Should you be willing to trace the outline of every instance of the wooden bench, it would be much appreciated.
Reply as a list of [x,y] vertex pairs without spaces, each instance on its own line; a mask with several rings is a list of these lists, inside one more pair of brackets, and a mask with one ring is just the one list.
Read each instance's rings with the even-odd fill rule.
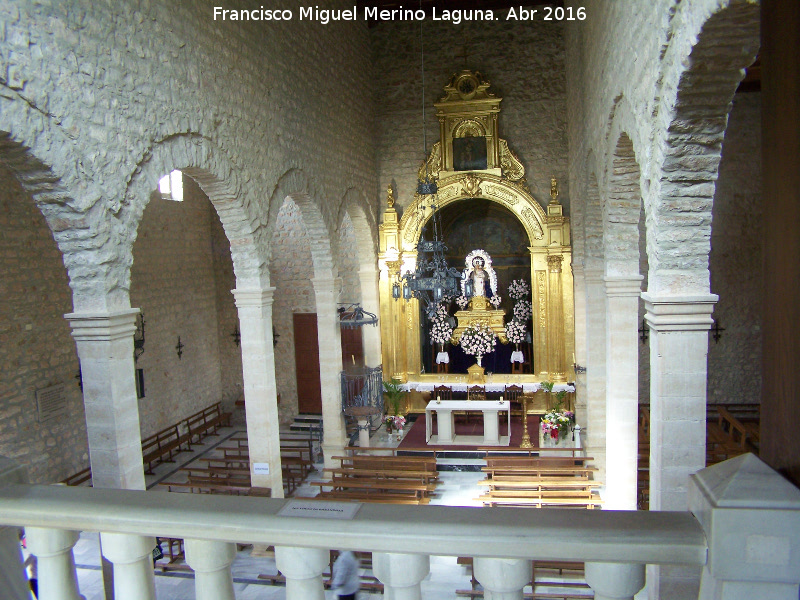
[[370,503],[380,503],[420,505],[429,504],[431,498],[425,497],[421,498],[403,494],[374,493],[366,492],[339,491],[321,491],[317,496],[303,499],[332,501],[330,500],[340,500]]
[[707,423],[707,463],[712,464],[723,461],[747,452],[758,452],[750,440],[749,433],[742,423],[737,420],[725,407],[717,405],[718,419],[716,423],[711,422]]
[[377,493],[396,493],[403,492],[418,498],[426,497],[435,491],[437,485],[405,480],[382,479],[376,478],[361,478],[340,477],[327,481],[311,481],[310,484],[321,487],[330,487],[334,490],[349,491],[357,490],[370,491]]
[[563,507],[593,509],[599,508],[602,503],[600,496],[590,490],[577,490],[573,491],[555,490],[541,490],[537,491],[529,490],[492,490],[475,499],[487,506],[493,507],[498,506],[537,507]]
[[579,476],[588,477],[598,469],[596,467],[580,466],[548,467],[535,467],[518,464],[516,465],[497,465],[482,467],[482,471],[486,473],[488,477],[493,478],[498,476],[509,475],[547,477],[557,476],[572,477]]
[[93,486],[92,485],[91,480],[92,476],[91,471],[91,467],[86,468],[60,481],[60,483],[64,484],[68,486],[78,486],[88,481],[89,481],[89,487]]
[[174,424],[144,439],[142,443],[143,461],[147,466],[145,473],[152,475],[154,466],[167,462],[175,462],[172,454],[184,451],[184,445],[186,446],[185,450],[191,450],[189,433],[181,434],[179,424]]
[[396,479],[401,479],[418,480],[424,483],[431,483],[438,480],[438,472],[422,470],[418,471],[414,470],[377,469],[353,467],[324,469],[324,472],[329,474],[332,478],[343,477],[358,477]]
[[210,435],[218,435],[218,428],[222,426],[230,426],[230,422],[232,415],[230,412],[223,412],[221,406],[221,402],[217,402],[189,416],[184,422],[188,432],[190,443],[201,443],[204,438]]
[[233,485],[218,483],[210,483],[199,481],[193,482],[160,482],[158,485],[166,487],[169,492],[180,490],[187,490],[192,493],[224,494],[235,495],[249,495],[251,490],[251,486],[237,485]]
[[365,469],[382,469],[403,470],[426,471],[435,472],[437,468],[435,457],[425,457],[387,456],[365,455],[356,454],[348,456],[334,456],[333,460],[340,460],[343,468],[350,466]]
[[581,489],[588,490],[601,487],[601,483],[596,481],[589,480],[583,477],[553,477],[549,478],[545,477],[538,478],[509,476],[498,476],[494,478],[482,480],[477,482],[479,486],[485,486],[492,490],[517,489],[528,490],[561,489],[567,490],[572,489]]

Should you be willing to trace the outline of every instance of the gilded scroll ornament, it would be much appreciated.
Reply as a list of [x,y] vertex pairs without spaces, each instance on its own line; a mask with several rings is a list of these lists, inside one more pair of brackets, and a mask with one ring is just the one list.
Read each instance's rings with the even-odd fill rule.
[[539,310],[539,324],[542,329],[546,329],[546,303],[545,301],[547,289],[546,282],[546,273],[540,270],[537,274],[538,300]]
[[500,138],[500,163],[504,177],[511,181],[519,181],[524,177],[525,173],[523,165],[516,156],[510,149],[506,140]]
[[441,167],[441,145],[439,141],[433,144],[427,160],[421,165],[418,171],[418,180],[424,180],[426,176],[432,179],[438,178]]

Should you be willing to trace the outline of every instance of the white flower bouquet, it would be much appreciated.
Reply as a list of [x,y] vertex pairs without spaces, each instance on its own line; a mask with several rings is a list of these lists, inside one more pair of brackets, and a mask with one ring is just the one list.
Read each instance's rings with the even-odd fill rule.
[[469,299],[464,295],[459,295],[455,300],[455,301],[460,308],[462,310],[466,309],[469,303]]
[[517,344],[525,341],[526,328],[524,323],[516,320],[511,320],[506,326],[506,335],[509,341],[509,342]]
[[508,295],[513,299],[518,301],[523,299],[527,297],[530,293],[530,289],[526,281],[522,279],[518,279],[512,281],[508,288]]
[[437,314],[431,322],[430,333],[430,338],[433,343],[445,344],[449,342],[453,332],[453,328],[448,321],[446,311],[444,315]]
[[482,356],[492,352],[496,344],[497,339],[493,330],[485,324],[479,322],[471,325],[466,328],[461,335],[460,339],[460,343],[464,352],[473,355]]
[[496,309],[500,306],[502,298],[498,295],[493,295],[489,300],[489,301]]
[[531,317],[532,313],[532,306],[530,301],[525,300],[521,300],[516,303],[513,310],[514,319],[521,322],[525,322]]

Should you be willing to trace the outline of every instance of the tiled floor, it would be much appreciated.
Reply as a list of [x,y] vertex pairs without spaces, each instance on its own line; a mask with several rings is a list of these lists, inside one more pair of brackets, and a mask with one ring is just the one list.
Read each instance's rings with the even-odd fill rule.
[[[272,556],[252,556],[249,546],[239,552],[232,566],[234,585],[237,600],[284,600],[286,587],[272,584],[258,578],[259,574],[273,575],[278,573]],[[468,568],[457,564],[456,557],[432,556],[430,573],[422,584],[422,596],[427,599],[455,599],[455,589],[470,589],[470,574]],[[74,550],[80,589],[86,600],[103,600],[98,534],[84,533]],[[457,506],[481,506],[474,498],[481,492],[476,484],[484,475],[480,472],[441,471],[437,493],[430,503]],[[182,453],[176,457],[178,462],[159,465],[154,474],[145,477],[149,488],[164,480],[179,481],[182,475],[176,473],[181,466],[211,452],[243,427],[221,429],[219,437],[207,438],[207,443],[192,453]],[[190,571],[169,571],[164,573],[156,570],[156,595],[159,600],[191,600],[195,598],[193,577]],[[382,429],[370,440],[373,446],[391,447],[398,442],[389,439]],[[305,483],[296,490],[294,496],[315,496],[319,488]],[[382,594],[362,591],[358,597],[362,600],[383,598]],[[319,463],[317,472],[311,474],[307,481],[323,479]],[[326,599],[336,598],[330,591],[326,591]],[[365,568],[364,575],[372,575]]]

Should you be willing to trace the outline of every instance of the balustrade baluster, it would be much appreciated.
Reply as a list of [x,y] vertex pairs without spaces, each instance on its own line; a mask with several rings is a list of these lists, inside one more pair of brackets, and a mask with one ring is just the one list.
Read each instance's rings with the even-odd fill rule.
[[83,596],[79,594],[74,558],[72,550],[79,538],[79,534],[73,531],[27,527],[26,532],[27,548],[37,558],[39,599],[48,600],[84,600]]
[[277,568],[286,578],[286,600],[325,600],[322,578],[322,573],[330,561],[330,550],[315,548],[275,547],[275,557]]
[[645,564],[634,564],[587,562],[585,566],[585,580],[595,593],[595,600],[632,600],[635,594],[643,588],[645,583]]
[[523,588],[531,581],[532,575],[531,561],[523,559],[507,559],[474,557],[473,562],[473,570],[474,576],[493,600],[523,600]]
[[155,540],[151,537],[146,537],[129,534],[111,533],[101,533],[101,546],[103,554],[113,565],[114,594],[115,600],[155,600],[155,588],[152,558],[152,552],[155,547]]
[[430,571],[430,560],[429,555],[389,553],[383,553],[375,552],[372,557],[373,573],[385,586],[385,595],[388,600],[421,600],[421,591],[420,584]]
[[190,539],[185,539],[184,543],[186,562],[195,571],[195,594],[196,600],[235,600],[231,570],[231,565],[236,555],[236,543]]

